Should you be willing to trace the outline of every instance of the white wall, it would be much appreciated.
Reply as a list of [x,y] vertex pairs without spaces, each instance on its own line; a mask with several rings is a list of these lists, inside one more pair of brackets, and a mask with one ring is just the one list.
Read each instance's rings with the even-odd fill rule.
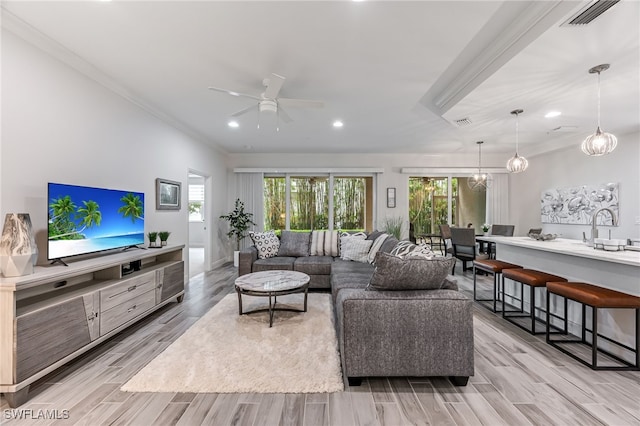
[[[2,139],[0,163],[0,213],[30,212],[40,251],[39,263],[46,263],[47,181],[145,192],[145,230],[171,230],[170,243],[186,244],[188,232],[187,184],[188,168],[199,170],[212,176],[212,191],[213,207],[209,212],[214,218],[226,211],[227,187],[226,156],[168,125],[144,110],[7,31],[2,31]],[[158,176],[183,183],[181,211],[155,211],[155,180]],[[215,262],[227,258],[226,245],[218,238],[216,230],[211,229],[212,247],[210,261]],[[187,261],[188,250],[183,253]]]
[[551,153],[529,158],[529,167],[525,172],[512,176],[510,207],[512,211],[518,211],[519,215],[513,215],[517,229],[526,229],[542,226],[544,232],[561,234],[565,238],[581,239],[583,230],[589,237],[591,229],[590,225],[574,225],[542,224],[540,214],[540,198],[542,191],[553,188],[581,186],[587,184],[599,184],[611,182],[619,182],[619,227],[600,227],[600,235],[606,237],[610,228],[612,232],[612,238],[640,238],[640,224],[636,224],[636,218],[640,218],[640,133],[633,133],[625,135],[618,135],[618,146],[611,154],[599,157],[591,157],[584,154],[580,149],[581,140],[577,137],[575,146]]

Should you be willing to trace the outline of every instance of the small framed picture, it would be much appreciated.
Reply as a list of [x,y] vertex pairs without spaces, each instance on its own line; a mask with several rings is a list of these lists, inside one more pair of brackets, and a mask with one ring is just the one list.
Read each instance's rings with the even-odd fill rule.
[[387,208],[395,208],[396,206],[396,188],[394,187],[390,187],[388,188],[387,189]]
[[181,206],[181,183],[164,179],[158,178],[156,180],[156,210],[180,210]]

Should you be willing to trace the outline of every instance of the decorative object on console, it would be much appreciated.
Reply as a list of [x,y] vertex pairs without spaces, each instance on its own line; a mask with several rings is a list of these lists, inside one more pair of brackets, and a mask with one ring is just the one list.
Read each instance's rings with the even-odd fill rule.
[[171,233],[172,232],[166,231],[162,231],[158,232],[158,234],[159,237],[161,242],[161,246],[165,246],[167,245],[167,241]]
[[157,178],[156,181],[156,210],[180,210],[181,206],[181,184],[180,182]]
[[482,141],[477,141],[476,143],[478,146],[479,155],[478,168],[478,172],[471,175],[467,180],[468,187],[473,191],[478,192],[484,191],[491,186],[492,180],[491,175],[485,172],[482,172],[481,165],[481,147],[484,142]]
[[608,64],[602,64],[592,68],[587,71],[591,74],[598,73],[597,106],[597,128],[595,133],[587,137],[581,144],[581,148],[584,153],[591,156],[599,156],[608,154],[616,148],[617,144],[617,138],[612,134],[603,132],[600,126],[600,105],[601,101],[600,90],[600,73],[608,69],[610,65]]
[[517,109],[510,112],[516,116],[516,150],[514,156],[509,159],[506,166],[507,170],[512,173],[518,173],[522,172],[526,170],[528,166],[528,161],[525,157],[519,156],[518,152],[519,140],[519,114],[523,113],[523,109]]
[[157,240],[158,232],[148,232],[147,237],[148,235],[149,241],[149,247],[151,248],[155,248],[159,247],[156,240]]
[[[585,185],[578,187],[557,188],[544,191],[541,196],[541,223],[574,224],[588,225],[591,224],[593,212],[601,208],[610,208],[618,217],[619,191],[619,183],[608,183],[599,185]],[[605,218],[608,222],[607,216],[602,216],[598,225],[605,225]]]
[[5,215],[5,221],[0,242],[0,267],[5,277],[14,277],[32,274],[37,257],[38,252],[33,233],[30,215],[26,213],[10,213]]

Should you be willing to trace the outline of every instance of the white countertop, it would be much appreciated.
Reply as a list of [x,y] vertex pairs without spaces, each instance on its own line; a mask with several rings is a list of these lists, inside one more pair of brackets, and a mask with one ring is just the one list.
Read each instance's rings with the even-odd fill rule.
[[573,256],[593,259],[602,261],[625,264],[640,267],[640,252],[627,250],[623,251],[613,251],[597,250],[592,247],[588,247],[582,240],[578,240],[558,238],[551,241],[540,241],[532,239],[528,237],[511,237],[489,236],[477,237],[478,240],[488,241],[507,245],[532,249]]

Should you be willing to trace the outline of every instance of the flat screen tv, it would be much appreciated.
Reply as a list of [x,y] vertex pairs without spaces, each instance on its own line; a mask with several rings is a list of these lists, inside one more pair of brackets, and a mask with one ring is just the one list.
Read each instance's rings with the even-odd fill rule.
[[144,243],[144,193],[55,183],[48,183],[48,237],[47,252],[49,260],[61,260],[62,258],[112,249],[133,247]]

